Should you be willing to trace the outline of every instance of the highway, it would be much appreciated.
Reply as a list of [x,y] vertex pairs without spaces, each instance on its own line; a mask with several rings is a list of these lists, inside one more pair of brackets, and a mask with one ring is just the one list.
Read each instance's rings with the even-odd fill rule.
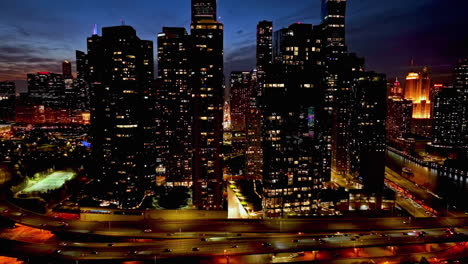
[[[168,259],[190,257],[202,258],[206,257],[223,259],[230,255],[233,264],[236,258],[251,258],[264,260],[265,256],[271,257],[270,261],[261,263],[273,263],[281,259],[280,254],[286,254],[288,262],[298,261],[305,256],[310,257],[309,254],[295,256],[301,252],[360,251],[370,251],[368,258],[381,257],[382,250],[389,246],[401,247],[413,245],[435,245],[468,241],[468,218],[433,218],[419,219],[397,218],[343,218],[284,220],[215,220],[170,221],[114,222],[84,222],[77,220],[62,220],[26,211],[5,201],[0,204],[0,216],[19,223],[17,228],[8,229],[0,234],[2,253],[17,257],[50,256],[59,260],[137,260]],[[60,234],[86,234],[90,238],[77,240],[69,236],[67,241]],[[320,253],[315,259],[330,259],[329,255]],[[93,239],[95,235],[100,235],[99,241]],[[447,227],[457,227],[451,231],[447,231]],[[136,238],[143,239],[130,241]]]

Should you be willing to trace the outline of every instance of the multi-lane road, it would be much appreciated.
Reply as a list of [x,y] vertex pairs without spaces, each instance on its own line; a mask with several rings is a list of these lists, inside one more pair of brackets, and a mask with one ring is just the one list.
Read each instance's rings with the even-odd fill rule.
[[[378,252],[389,246],[423,245],[451,243],[468,241],[464,234],[468,234],[468,218],[439,218],[419,219],[397,218],[336,218],[292,220],[211,220],[175,221],[112,222],[87,222],[76,220],[62,220],[26,211],[5,201],[0,203],[0,216],[25,226],[22,232],[31,232],[31,237],[16,234],[14,229],[1,233],[2,253],[17,256],[48,256],[60,260],[146,260],[191,257],[236,258],[244,256],[257,256],[265,262],[264,256],[271,256],[271,262],[275,262],[274,254],[306,254],[304,252],[320,252],[338,250],[362,250],[367,247],[369,252]],[[43,240],[34,239],[38,232],[45,232]],[[287,258],[289,262],[299,261],[297,257]],[[100,242],[89,242],[98,236]],[[367,257],[380,257],[376,255]]]

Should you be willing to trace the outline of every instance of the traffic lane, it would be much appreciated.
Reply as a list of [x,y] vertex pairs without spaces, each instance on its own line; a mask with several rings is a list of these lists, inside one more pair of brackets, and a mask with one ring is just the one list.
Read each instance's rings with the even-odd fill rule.
[[[234,255],[252,254],[259,253],[264,254],[284,252],[292,252],[338,248],[364,247],[375,245],[407,244],[422,243],[427,243],[428,240],[432,241],[450,240],[443,234],[443,230],[428,230],[428,232],[438,233],[440,238],[419,238],[413,241],[404,235],[400,236],[396,234],[388,237],[386,241],[376,235],[364,235],[360,241],[348,241],[346,236],[338,236],[322,239],[326,242],[321,242],[315,239],[308,241],[304,239],[297,241],[293,241],[286,238],[270,239],[261,243],[257,240],[247,241],[236,241],[238,247],[233,247],[233,241],[226,242],[226,241],[219,242],[213,241],[204,242],[197,240],[174,240],[161,242],[159,246],[132,247],[128,248],[128,252],[119,248],[108,248],[94,249],[79,247],[56,247],[52,253],[56,258],[102,259],[133,259],[142,255],[161,255],[170,257],[177,256],[208,256],[229,254]],[[44,246],[49,252],[54,248],[49,245],[33,245],[31,249],[41,253]],[[30,255],[31,245],[30,248],[23,247],[25,251]],[[170,252],[163,253],[167,247],[172,247]],[[193,248],[199,248],[199,251],[193,251]]]
[[[333,218],[297,220],[229,220],[177,221],[163,221],[121,222],[84,222],[76,220],[61,221],[53,218],[35,214],[29,212],[25,214],[23,210],[12,205],[8,206],[4,204],[0,209],[0,215],[22,224],[47,230],[62,232],[69,232],[89,234],[93,233],[112,236],[141,237],[146,237],[151,238],[156,233],[199,232],[253,233],[262,232],[268,233],[277,232],[314,232],[326,230],[346,231],[349,230],[375,230],[417,228],[451,226],[466,226],[468,223],[468,218],[448,218],[426,219],[415,219],[409,226],[403,218],[380,218],[376,219],[360,218]],[[149,228],[153,232],[145,234],[144,230]],[[139,225],[139,229],[134,227]],[[66,222],[66,226],[62,225]]]
[[[143,249],[156,249],[156,252],[168,248],[175,252],[179,250],[190,250],[195,247],[211,249],[219,248],[224,250],[217,253],[220,254],[225,250],[230,249],[235,252],[240,252],[244,249],[250,249],[254,248],[257,250],[262,248],[268,251],[273,250],[288,250],[296,249],[301,250],[320,249],[358,247],[381,245],[421,244],[436,241],[451,241],[466,240],[466,236],[448,236],[444,230],[425,230],[426,236],[420,238],[418,235],[422,230],[409,230],[405,232],[389,234],[385,237],[380,236],[383,234],[367,235],[363,235],[356,239],[353,238],[359,236],[337,236],[319,239],[308,237],[298,237],[298,239],[280,238],[272,238],[261,241],[257,239],[229,240],[231,241],[221,240],[209,240],[204,242],[197,239],[187,240],[171,240],[136,246],[132,245],[128,247],[128,251],[140,251]],[[83,243],[76,243],[62,249],[75,248],[81,248],[89,251],[89,247],[94,248],[100,248],[105,251],[122,251],[123,249],[116,244],[109,248],[103,243],[93,243],[95,244]],[[213,250],[210,254],[216,254]],[[82,247],[86,244],[86,248]]]

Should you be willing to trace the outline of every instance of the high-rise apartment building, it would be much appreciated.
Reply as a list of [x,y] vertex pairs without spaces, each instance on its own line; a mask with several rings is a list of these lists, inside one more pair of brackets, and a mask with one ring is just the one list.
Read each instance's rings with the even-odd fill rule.
[[265,70],[265,67],[272,64],[273,58],[273,23],[270,21],[260,21],[257,26],[257,40],[256,55],[256,59],[257,71],[261,73]]
[[464,141],[462,135],[462,127],[464,116],[464,110],[462,106],[463,97],[459,90],[455,89],[452,87],[446,87],[441,89],[439,93],[435,97],[433,103],[434,107],[433,112],[433,127],[432,146],[442,148],[457,148],[463,145]]
[[361,181],[363,185],[363,189],[369,192],[380,193],[384,187],[385,163],[386,139],[386,131],[385,127],[386,121],[386,116],[387,84],[385,75],[379,74],[372,72],[362,72],[353,87],[353,91],[352,100],[353,104],[352,109],[352,134],[350,148],[351,173],[357,176]]
[[110,188],[101,192],[106,195],[102,198],[116,203],[119,208],[137,208],[142,201],[147,181],[143,175],[140,162],[143,149],[142,126],[142,120],[145,116],[143,112],[143,97],[148,87],[152,75],[144,61],[153,56],[147,53],[153,50],[146,47],[152,43],[138,38],[134,29],[129,26],[103,27],[101,37],[95,34],[88,38],[88,50],[89,80],[92,91],[92,119],[93,153],[96,164],[96,177],[98,182],[102,182],[102,186]]
[[[465,146],[468,146],[468,59],[464,59],[459,61],[455,68],[455,77],[454,88],[457,89],[461,96],[461,100],[463,112],[462,129],[462,136]],[[468,150],[467,152],[467,158],[468,156]]]
[[223,118],[224,80],[223,70],[224,66],[223,57],[223,36],[224,26],[216,20],[216,0],[192,0],[192,13],[190,59],[191,74],[190,82],[193,104],[193,126],[192,131],[194,139],[193,152],[193,204],[199,208],[210,210],[218,210],[223,208],[223,190],[221,145],[223,138],[222,126]]
[[190,37],[184,27],[180,28],[164,27],[161,33],[158,34],[158,79],[160,82],[155,100],[158,108],[158,118],[157,123],[158,131],[155,140],[157,152],[156,158],[162,159],[159,162],[160,168],[164,170],[167,182],[174,184],[192,183],[192,151],[193,147],[192,134],[192,126],[193,122],[192,109],[192,95],[189,84],[189,71]]

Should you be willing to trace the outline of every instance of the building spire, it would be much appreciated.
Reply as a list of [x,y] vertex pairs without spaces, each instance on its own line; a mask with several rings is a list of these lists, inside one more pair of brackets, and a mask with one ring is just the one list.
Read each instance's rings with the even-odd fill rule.
[[97,24],[94,24],[93,27],[93,35],[97,35]]

